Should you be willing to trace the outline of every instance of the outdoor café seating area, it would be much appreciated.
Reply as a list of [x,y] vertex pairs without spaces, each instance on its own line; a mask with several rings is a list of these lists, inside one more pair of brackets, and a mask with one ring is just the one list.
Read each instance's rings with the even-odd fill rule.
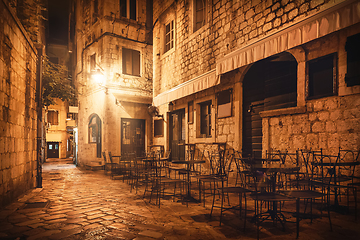
[[112,179],[118,179],[129,184],[132,192],[144,198],[144,200],[161,208],[163,201],[170,201],[190,207],[194,204],[203,206],[209,217],[218,219],[220,227],[229,216],[239,219],[241,223],[238,228],[245,232],[251,227],[256,229],[258,238],[263,227],[279,228],[285,231],[289,224],[294,224],[296,228],[296,237],[301,236],[303,218],[312,220],[318,218],[327,219],[329,232],[333,230],[332,215],[336,212],[347,216],[354,221],[358,221],[358,190],[360,186],[360,150],[355,151],[340,149],[335,153],[330,154],[323,150],[299,149],[295,152],[275,150],[261,154],[247,152],[246,154],[229,148],[225,143],[199,143],[186,145],[185,159],[172,159],[171,151],[164,151],[163,147],[159,145],[151,147],[147,152],[140,156],[130,153],[118,156],[103,152],[103,156],[105,163],[105,173],[109,174]]

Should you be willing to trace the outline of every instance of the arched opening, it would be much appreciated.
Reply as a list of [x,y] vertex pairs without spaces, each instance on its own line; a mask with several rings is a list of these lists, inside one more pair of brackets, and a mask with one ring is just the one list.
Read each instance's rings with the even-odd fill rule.
[[89,123],[88,126],[88,143],[92,144],[96,144],[96,152],[97,158],[101,158],[101,153],[102,149],[101,144],[102,146],[101,130],[101,120],[97,114],[92,114],[90,117]]
[[297,105],[297,61],[290,53],[284,52],[257,62],[252,65],[244,76],[243,85],[243,154],[253,154],[257,157],[262,157],[262,119],[259,113],[263,111],[283,108],[294,107]]

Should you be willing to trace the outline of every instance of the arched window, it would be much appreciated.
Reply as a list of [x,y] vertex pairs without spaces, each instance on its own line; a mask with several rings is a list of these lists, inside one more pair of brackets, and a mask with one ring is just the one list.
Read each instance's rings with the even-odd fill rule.
[[101,121],[98,115],[96,114],[92,114],[89,121],[88,128],[88,141],[89,143],[93,143],[97,145],[97,157],[100,158],[101,156]]

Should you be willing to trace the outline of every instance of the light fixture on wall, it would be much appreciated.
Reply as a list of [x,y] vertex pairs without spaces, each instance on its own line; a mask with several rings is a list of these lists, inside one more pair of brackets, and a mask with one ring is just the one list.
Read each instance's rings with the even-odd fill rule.
[[161,114],[159,114],[159,109],[155,106],[152,105],[148,107],[148,111],[151,116],[156,117],[163,118],[163,115]]
[[91,73],[91,76],[92,80],[96,83],[101,87],[105,89],[105,93],[108,94],[108,89],[105,83],[106,79],[105,77],[104,70],[99,66],[100,67],[95,70],[94,69]]
[[103,85],[105,81],[105,77],[101,70],[99,69],[97,69],[91,73],[91,76],[92,78],[97,84],[102,85]]

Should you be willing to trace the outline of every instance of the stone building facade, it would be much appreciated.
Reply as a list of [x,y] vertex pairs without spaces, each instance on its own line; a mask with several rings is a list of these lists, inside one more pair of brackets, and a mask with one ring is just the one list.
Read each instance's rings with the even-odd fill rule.
[[[55,99],[55,104],[48,106],[44,110],[44,116],[46,124],[46,154],[47,158],[66,158],[73,154],[72,150],[73,144],[73,127],[76,127],[75,121],[76,117],[76,114],[69,113],[69,104],[71,108],[71,106],[68,101],[63,101],[60,99]],[[70,58],[68,49],[68,45],[56,44],[51,43],[47,45],[47,55],[49,58],[49,60],[56,64],[60,64],[70,70]]]
[[358,150],[360,146],[360,89],[359,58],[352,56],[360,51],[354,42],[359,41],[360,29],[359,1],[297,1],[285,0],[249,1],[221,0],[207,1],[188,0],[174,1],[155,0],[153,5],[154,39],[154,104],[165,117],[163,135],[154,136],[154,144],[161,144],[172,150],[176,158],[181,158],[184,148],[177,148],[175,143],[181,142],[187,144],[197,143],[197,148],[204,149],[216,142],[226,142],[228,148],[262,156],[268,151],[281,150],[295,151],[299,149],[322,149],[328,153],[335,153],[340,149]]
[[1,105],[0,117],[0,206],[4,206],[9,203],[28,190],[36,186],[37,170],[37,147],[36,143],[37,131],[37,103],[35,98],[37,78],[38,51],[24,28],[16,16],[15,9],[10,8],[7,1],[0,0],[0,37],[1,41],[0,48],[0,107]]
[[[85,1],[75,1],[72,14],[73,24],[72,39],[74,43],[73,53],[76,64],[74,76],[76,88],[78,92],[79,111],[78,116],[78,165],[103,165],[102,152],[118,155],[133,152],[141,154],[150,143],[151,139],[148,137],[152,127],[152,119],[148,112],[148,106],[152,104],[152,39],[151,35],[152,19],[152,6],[151,1],[145,0],[129,1],[101,0]],[[95,78],[96,73],[100,75],[100,79]]]

